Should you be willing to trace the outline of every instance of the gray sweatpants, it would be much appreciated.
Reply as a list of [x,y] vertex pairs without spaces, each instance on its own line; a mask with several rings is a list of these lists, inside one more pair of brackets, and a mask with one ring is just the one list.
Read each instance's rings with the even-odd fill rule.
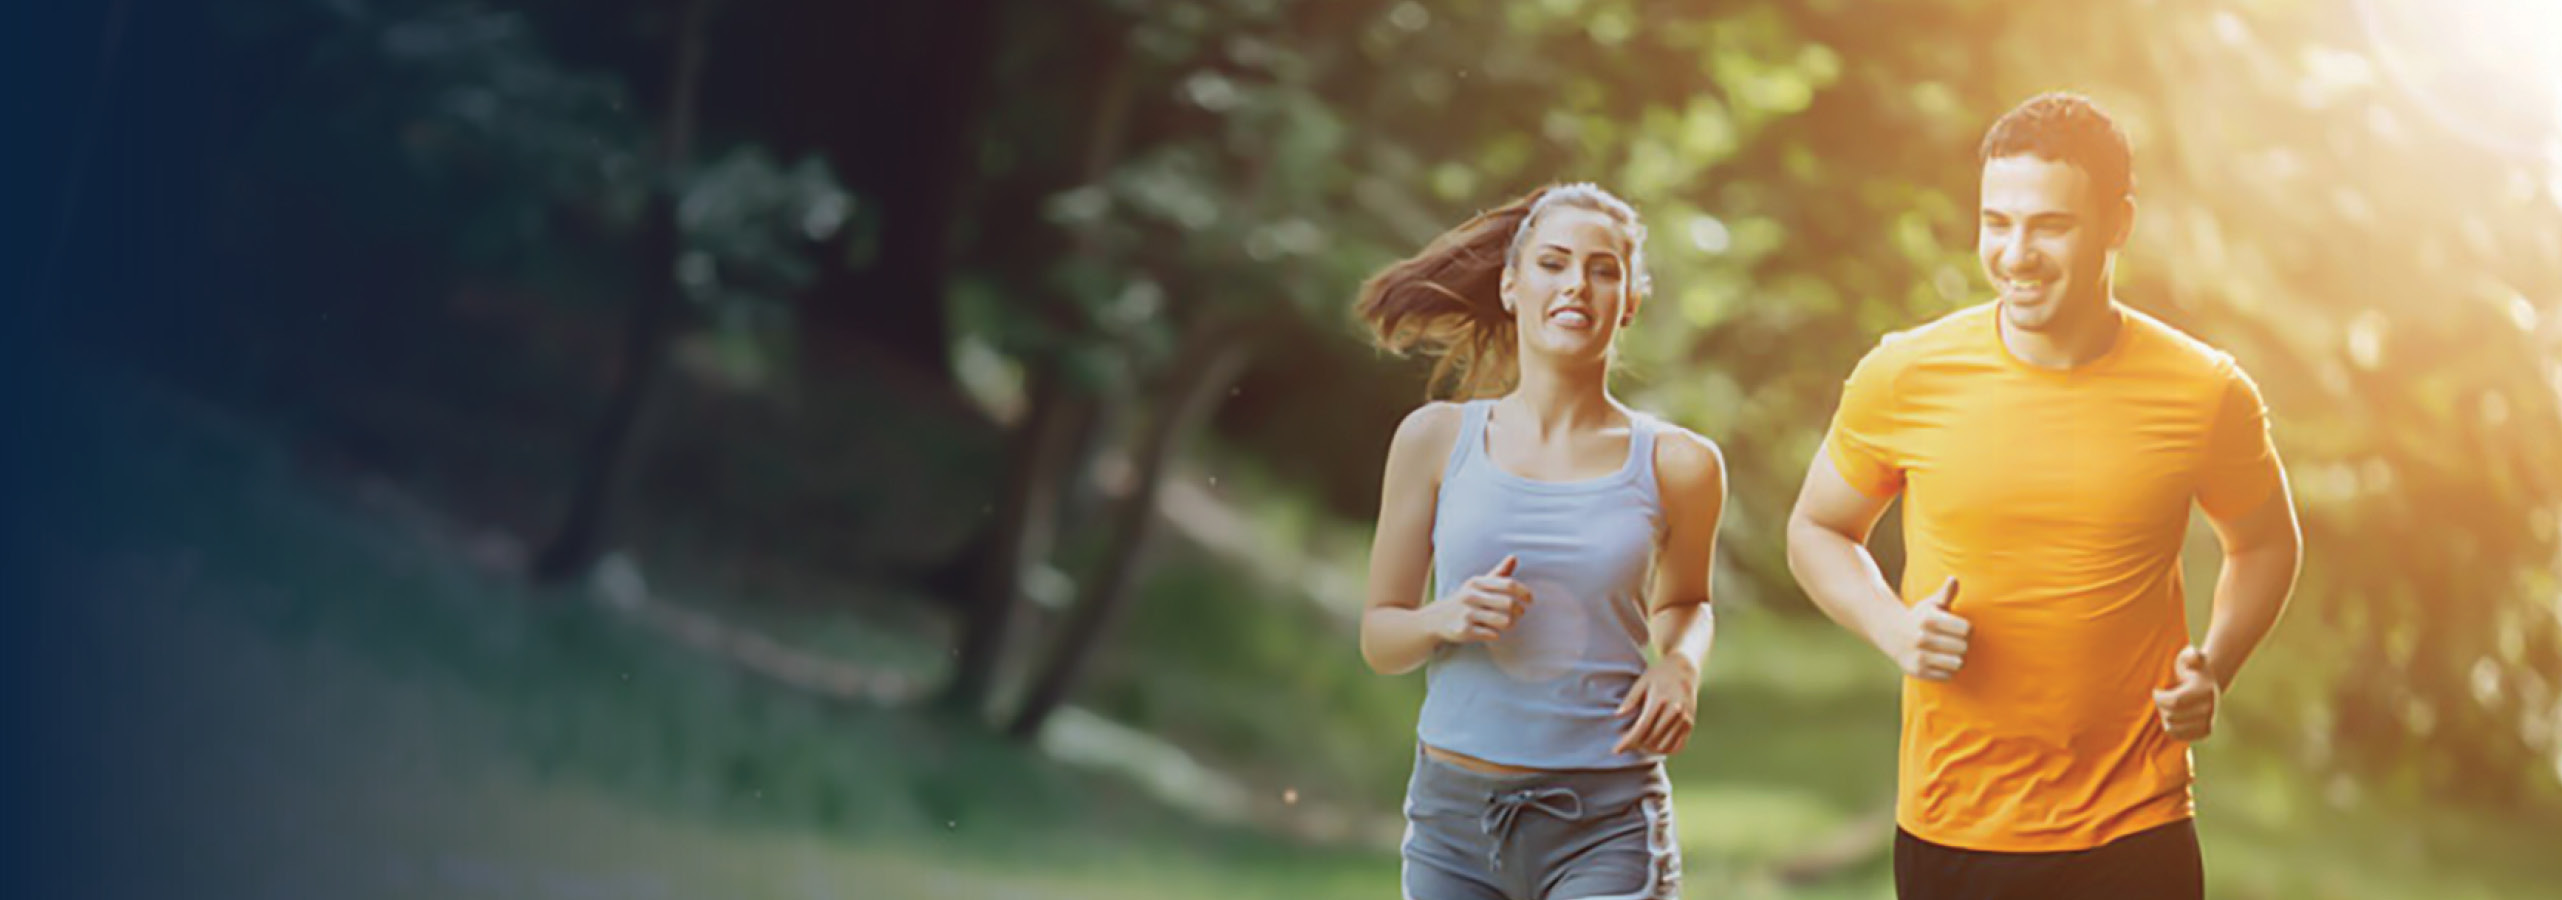
[[1403,889],[1405,900],[1656,900],[1679,896],[1680,861],[1670,802],[1670,784],[1660,764],[1626,769],[1507,775],[1479,773],[1431,758],[1419,746],[1405,806],[1408,825],[1403,845]]

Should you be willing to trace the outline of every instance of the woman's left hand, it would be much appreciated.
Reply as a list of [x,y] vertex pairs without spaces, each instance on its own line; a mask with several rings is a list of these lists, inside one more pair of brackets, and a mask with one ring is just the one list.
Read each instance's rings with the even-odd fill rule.
[[1616,714],[1623,717],[1635,715],[1615,746],[1613,753],[1635,751],[1662,754],[1673,754],[1685,745],[1694,727],[1699,673],[1696,665],[1679,653],[1666,653],[1651,664],[1635,683]]

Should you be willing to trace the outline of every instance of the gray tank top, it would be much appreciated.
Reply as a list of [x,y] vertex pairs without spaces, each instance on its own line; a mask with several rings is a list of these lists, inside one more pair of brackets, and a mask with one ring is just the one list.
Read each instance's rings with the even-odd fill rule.
[[1645,590],[1664,521],[1653,465],[1653,440],[1660,423],[1631,411],[1628,458],[1618,471],[1595,479],[1559,483],[1528,479],[1500,469],[1485,450],[1490,399],[1464,403],[1463,427],[1442,474],[1433,528],[1435,599],[1498,564],[1506,554],[1519,556],[1514,577],[1529,586],[1535,598],[1524,617],[1498,641],[1444,645],[1431,656],[1417,734],[1424,744],[1501,764],[1550,769],[1618,768],[1652,763],[1659,755],[1610,752],[1626,722],[1613,714],[1647,664]]

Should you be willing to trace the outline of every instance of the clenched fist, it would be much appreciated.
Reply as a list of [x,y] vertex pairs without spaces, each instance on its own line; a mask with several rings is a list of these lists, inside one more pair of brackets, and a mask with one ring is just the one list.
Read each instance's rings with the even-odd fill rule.
[[1457,589],[1431,604],[1426,610],[1432,617],[1431,633],[1443,643],[1487,642],[1498,639],[1518,621],[1533,600],[1533,595],[1527,586],[1511,577],[1519,564],[1516,556],[1508,555],[1485,574],[1469,578]]
[[2177,680],[2172,687],[2154,692],[2158,715],[2164,729],[2173,738],[2188,742],[2200,741],[2211,734],[2221,687],[2209,671],[2205,654],[2193,645],[2183,649],[2175,660],[2174,673]]
[[1968,648],[1971,623],[1950,610],[1958,591],[1958,580],[1952,576],[1932,595],[1908,608],[1898,627],[1881,642],[1882,648],[1908,676],[1928,681],[1947,681],[1962,669]]

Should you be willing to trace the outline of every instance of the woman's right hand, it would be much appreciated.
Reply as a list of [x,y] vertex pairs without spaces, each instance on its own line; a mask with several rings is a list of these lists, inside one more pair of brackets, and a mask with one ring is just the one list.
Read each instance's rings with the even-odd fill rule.
[[1431,604],[1427,610],[1432,616],[1431,632],[1439,642],[1451,644],[1494,641],[1516,624],[1534,598],[1528,586],[1511,577],[1519,564],[1516,556],[1508,555],[1485,574],[1470,578],[1457,589]]

